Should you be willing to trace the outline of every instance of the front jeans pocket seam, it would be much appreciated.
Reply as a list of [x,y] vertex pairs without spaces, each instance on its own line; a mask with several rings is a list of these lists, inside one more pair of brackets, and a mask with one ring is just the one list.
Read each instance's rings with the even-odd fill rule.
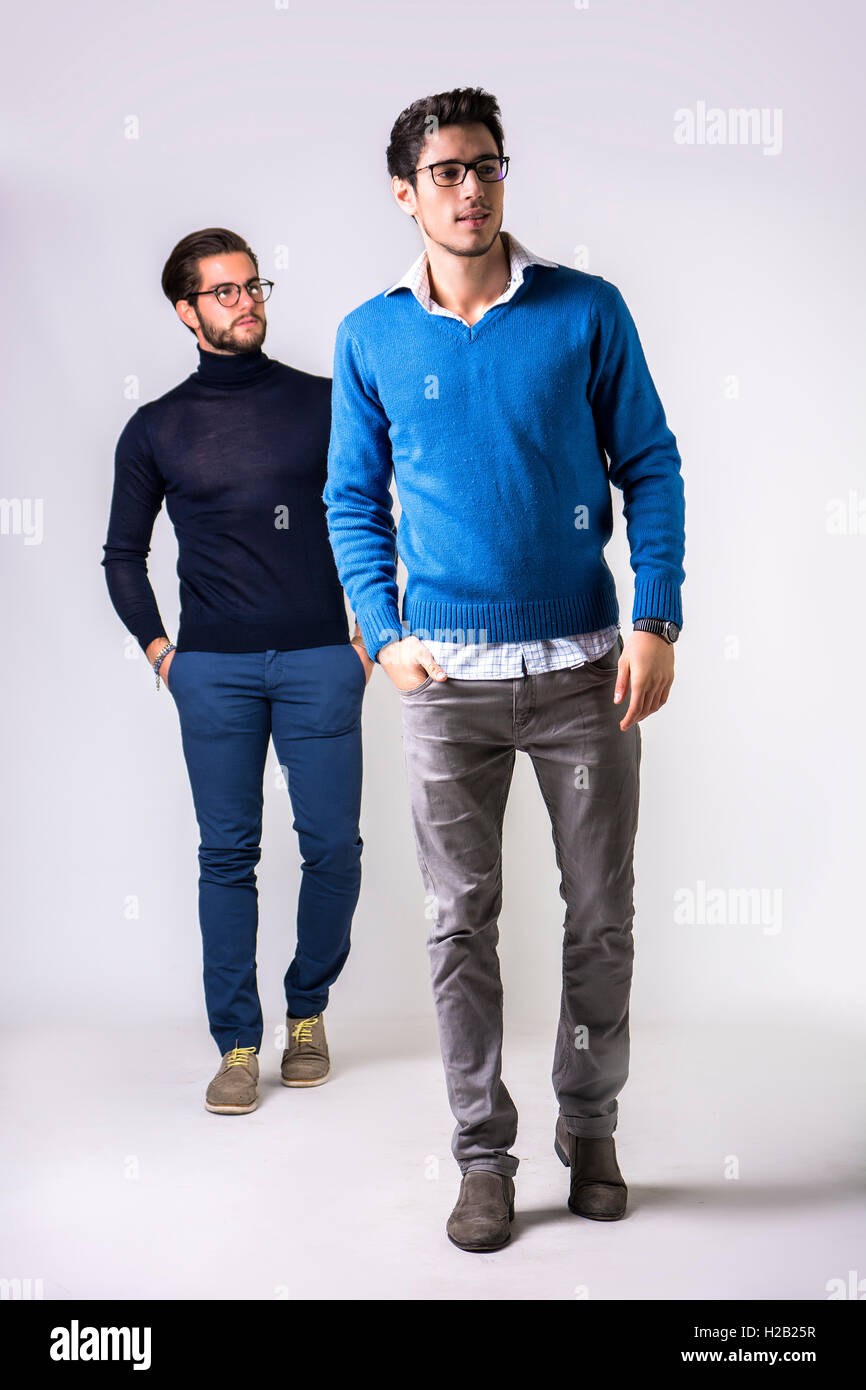
[[428,674],[428,677],[417,687],[412,688],[408,690],[400,690],[400,696],[408,696],[415,695],[429,686],[433,681],[433,676]]

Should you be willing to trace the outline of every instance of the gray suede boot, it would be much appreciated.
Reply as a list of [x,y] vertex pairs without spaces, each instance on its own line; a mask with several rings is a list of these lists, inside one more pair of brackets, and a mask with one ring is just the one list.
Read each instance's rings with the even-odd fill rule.
[[561,1115],[557,1120],[554,1149],[557,1156],[572,1171],[568,1207],[575,1214],[598,1220],[616,1220],[623,1216],[626,1209],[628,1190],[618,1166],[613,1136],[598,1138],[587,1138],[570,1134]]
[[257,1084],[259,1073],[259,1065],[255,1047],[236,1047],[224,1054],[219,1070],[207,1088],[206,1097],[206,1109],[212,1113],[225,1114],[247,1114],[257,1107]]
[[512,1177],[481,1169],[471,1169],[463,1176],[458,1200],[446,1225],[447,1237],[461,1249],[473,1252],[491,1251],[503,1247],[510,1238],[509,1223],[513,1220],[515,1187]]

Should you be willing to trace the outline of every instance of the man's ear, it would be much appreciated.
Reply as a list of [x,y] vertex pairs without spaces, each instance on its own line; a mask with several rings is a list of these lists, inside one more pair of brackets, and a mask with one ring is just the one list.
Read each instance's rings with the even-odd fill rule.
[[175,305],[176,312],[182,323],[196,336],[199,325],[199,320],[194,306],[185,300],[178,300]]
[[[406,194],[412,192],[411,186],[407,181],[395,175],[392,179],[392,191],[399,206],[403,212],[415,218],[415,212],[411,204],[409,199]],[[415,197],[411,201],[416,201]]]

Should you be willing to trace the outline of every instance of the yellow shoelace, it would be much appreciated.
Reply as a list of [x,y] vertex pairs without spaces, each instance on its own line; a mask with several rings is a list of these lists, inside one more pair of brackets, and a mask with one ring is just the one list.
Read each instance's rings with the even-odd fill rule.
[[227,1061],[227,1067],[240,1066],[246,1065],[251,1055],[255,1054],[257,1048],[251,1047],[245,1047],[241,1048],[236,1046],[231,1052]]
[[312,1043],[312,1027],[317,1021],[318,1015],[306,1019],[300,1020],[292,1030],[292,1036],[297,1043]]

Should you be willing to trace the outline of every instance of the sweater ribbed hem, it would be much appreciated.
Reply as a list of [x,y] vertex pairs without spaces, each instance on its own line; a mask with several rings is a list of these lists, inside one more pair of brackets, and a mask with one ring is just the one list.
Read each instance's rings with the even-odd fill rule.
[[562,596],[539,600],[508,601],[474,604],[412,599],[405,607],[405,617],[412,634],[424,640],[470,643],[517,642],[591,632],[618,623],[619,611],[613,578],[596,593]]
[[417,636],[421,640],[484,644],[493,642],[524,641],[591,632],[618,623],[619,612],[613,576],[596,592],[538,600],[461,603],[448,600],[404,599],[402,620],[391,605],[357,614],[368,653],[375,659],[382,646],[409,636]]

